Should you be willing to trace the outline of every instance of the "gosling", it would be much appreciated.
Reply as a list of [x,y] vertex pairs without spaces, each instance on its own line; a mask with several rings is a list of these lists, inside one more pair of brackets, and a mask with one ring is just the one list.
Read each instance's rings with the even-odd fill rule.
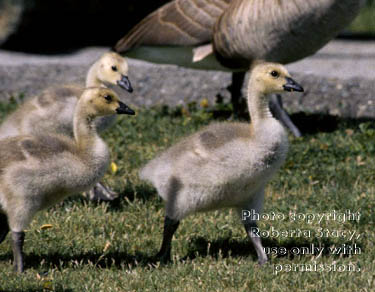
[[[47,89],[40,94],[30,99],[24,103],[14,112],[8,116],[0,126],[0,140],[7,137],[32,134],[41,132],[46,133],[57,133],[73,137],[73,121],[74,109],[78,99],[85,88],[75,84],[55,86]],[[129,92],[134,91],[128,78],[128,64],[126,59],[114,52],[107,52],[100,57],[89,69],[86,80],[86,87],[105,87],[110,84],[119,86]],[[99,182],[93,189],[88,191],[86,194],[89,199],[112,200],[118,195]],[[115,120],[116,116],[106,116],[96,119],[96,126],[99,131],[103,131],[113,124]]]
[[[268,95],[285,91],[297,91],[302,92],[303,88],[292,79],[284,66],[273,63],[263,63],[254,66],[248,84],[248,94],[247,101],[252,123],[216,123],[208,126],[171,147],[152,160],[141,169],[140,174],[141,179],[151,182],[166,205],[166,212],[162,245],[157,257],[165,262],[170,260],[172,238],[179,224],[180,220],[192,213],[207,211],[228,207],[237,209],[240,214],[244,210],[253,210],[257,213],[262,212],[265,185],[280,167],[284,161],[287,153],[288,145],[287,133],[279,121],[272,117],[269,108]],[[247,233],[255,248],[260,266],[267,261],[260,237],[256,236],[258,228],[256,222],[249,217],[243,221]]]
[[39,133],[35,136],[27,135],[7,138],[0,141],[0,151],[2,159],[0,161],[0,244],[11,230],[14,267],[17,272],[21,273],[24,269],[22,249],[24,240],[24,229],[28,226],[36,212],[51,206],[62,200],[68,196],[89,189],[104,175],[109,163],[109,152],[107,146],[97,133],[94,121],[95,117],[117,114],[128,114],[133,115],[134,111],[120,101],[116,93],[109,89],[101,88],[89,88],[84,91],[77,104],[73,119],[74,139],[63,135]]
[[[73,137],[73,117],[76,104],[84,89],[81,85],[71,84],[73,85],[66,85],[54,86],[44,90],[41,94],[31,98],[18,107],[19,108],[7,117],[0,127],[0,140],[6,137],[31,134],[37,133],[41,131],[45,133],[58,133]],[[133,89],[127,75],[128,73],[128,64],[125,58],[114,52],[107,52],[100,57],[89,69],[86,79],[86,87],[107,87],[108,84],[117,85],[126,90],[132,93]],[[102,117],[96,120],[98,130],[101,131],[106,129],[116,117]]]

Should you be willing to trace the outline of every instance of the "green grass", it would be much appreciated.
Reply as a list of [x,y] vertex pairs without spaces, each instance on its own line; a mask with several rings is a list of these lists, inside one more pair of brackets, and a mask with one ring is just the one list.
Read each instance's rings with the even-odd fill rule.
[[[161,245],[164,208],[154,189],[149,185],[142,183],[137,176],[138,169],[158,152],[185,135],[212,121],[212,112],[191,106],[189,110],[158,108],[148,110],[140,109],[135,117],[121,117],[115,128],[104,135],[112,150],[112,157],[119,167],[115,175],[108,173],[104,179],[121,197],[113,202],[101,203],[90,202],[79,196],[73,197],[54,207],[37,215],[26,232],[25,251],[26,272],[21,276],[12,272],[12,254],[8,237],[0,246],[0,291],[241,291],[373,291],[375,284],[374,220],[375,196],[375,129],[373,121],[356,121],[331,119],[331,132],[311,133],[302,138],[290,138],[290,149],[286,163],[266,189],[265,213],[318,213],[349,210],[361,212],[361,221],[342,224],[336,221],[309,224],[305,222],[275,221],[260,221],[261,230],[268,230],[271,226],[279,230],[302,229],[313,230],[322,227],[332,230],[356,231],[361,237],[352,241],[331,236],[327,238],[277,237],[263,239],[264,245],[271,247],[307,247],[311,244],[329,246],[356,243],[362,250],[361,255],[335,256],[325,252],[321,255],[287,256],[273,256],[270,263],[260,268],[257,265],[255,252],[244,231],[240,221],[232,210],[225,210],[191,216],[182,221],[173,241],[173,263],[165,265],[153,264],[152,257]],[[316,263],[330,265],[348,265],[352,262],[360,272],[308,272],[296,271],[275,273],[275,267]],[[0,104],[0,119],[15,105]],[[327,117],[308,116],[318,124],[327,123]],[[42,230],[42,224],[51,224],[53,228]]]
[[350,24],[349,30],[354,33],[359,33],[371,35],[375,36],[375,0],[368,0],[366,4],[362,9],[359,15],[358,16],[351,25]]

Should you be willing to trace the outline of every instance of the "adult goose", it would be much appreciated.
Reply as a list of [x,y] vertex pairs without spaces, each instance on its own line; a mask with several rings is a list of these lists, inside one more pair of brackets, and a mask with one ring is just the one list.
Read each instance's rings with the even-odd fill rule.
[[[124,53],[130,57],[138,58],[158,63],[166,63],[201,69],[229,70],[234,72],[232,76],[232,84],[230,88],[234,111],[239,112],[241,108],[240,102],[241,92],[245,74],[255,60],[262,60],[287,64],[304,58],[315,53],[352,21],[359,11],[361,0],[175,0],[161,7],[146,17],[121,39],[117,43],[114,48],[117,52]],[[280,96],[273,96],[271,101],[274,114],[297,136],[301,136],[300,132],[283,109]]]

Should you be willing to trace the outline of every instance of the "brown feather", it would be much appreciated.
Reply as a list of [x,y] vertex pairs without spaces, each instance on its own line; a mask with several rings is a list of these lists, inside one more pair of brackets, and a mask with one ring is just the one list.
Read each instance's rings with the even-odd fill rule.
[[125,52],[132,48],[142,45],[197,45],[210,42],[212,38],[212,30],[215,23],[218,18],[228,6],[231,0],[177,0],[168,3],[149,15],[138,24],[124,37],[116,43],[115,50],[118,52]]
[[212,42],[215,55],[220,63],[227,68],[247,70],[254,60],[263,60],[285,64],[296,61],[313,54],[322,47],[341,30],[352,21],[359,11],[360,5],[360,0],[174,0],[155,11],[138,24],[114,46],[117,52],[125,52],[140,45],[169,45],[196,46]]

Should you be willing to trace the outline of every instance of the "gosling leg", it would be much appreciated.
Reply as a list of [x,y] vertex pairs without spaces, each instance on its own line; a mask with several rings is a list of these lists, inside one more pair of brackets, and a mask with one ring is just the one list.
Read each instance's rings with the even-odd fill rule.
[[[251,217],[242,218],[243,223],[247,234],[251,241],[256,251],[258,258],[258,262],[260,266],[266,263],[268,260],[261,241],[261,237],[257,235],[260,233],[256,221],[257,217],[253,217],[249,216]],[[243,208],[238,209],[239,214],[241,214],[243,210],[247,210],[256,214],[260,214],[263,208],[264,196],[264,188],[261,188],[254,196],[252,202],[250,202]]]
[[9,231],[9,226],[7,220],[7,216],[4,214],[0,213],[0,243],[2,243],[6,237]]
[[264,264],[268,261],[267,256],[262,245],[260,236],[257,235],[258,232],[259,234],[259,230],[256,222],[254,221],[249,221],[244,224],[245,229],[249,237],[252,242],[257,254],[258,258],[258,262],[261,267]]
[[295,137],[301,137],[302,135],[300,131],[293,122],[292,122],[290,117],[283,107],[281,96],[277,94],[275,94],[271,96],[269,105],[272,113],[274,117],[280,121],[286,128],[290,130]]
[[23,248],[25,233],[23,232],[16,232],[12,231],[12,245],[14,260],[14,270],[19,273],[21,273],[24,271],[23,258],[23,251],[22,253]]
[[170,261],[171,259],[171,243],[173,236],[179,225],[179,221],[171,219],[167,216],[165,216],[164,228],[163,235],[163,241],[160,250],[156,256],[160,261],[165,263]]
[[108,187],[99,182],[93,187],[93,188],[88,191],[83,193],[84,196],[88,199],[94,201],[111,201],[117,198],[118,194],[113,191]]
[[233,72],[232,75],[232,83],[228,88],[228,89],[231,94],[231,101],[233,108],[233,113],[234,117],[238,117],[244,112],[244,108],[242,106],[241,108],[242,89],[245,77],[246,72]]

